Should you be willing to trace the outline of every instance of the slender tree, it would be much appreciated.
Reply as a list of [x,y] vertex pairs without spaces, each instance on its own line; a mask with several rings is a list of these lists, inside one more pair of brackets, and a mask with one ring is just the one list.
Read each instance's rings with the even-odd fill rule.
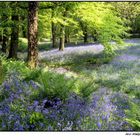
[[[64,50],[65,42],[65,25],[61,23],[60,26],[60,39],[59,50],[62,51]],[[65,7],[65,9],[63,13],[63,18],[64,18],[66,18],[67,17],[68,7]],[[65,19],[64,20],[65,23]]]
[[70,27],[65,27],[65,43],[70,43]]
[[80,26],[82,30],[83,34],[84,43],[87,43],[88,42],[88,38],[87,25],[85,24],[88,24],[83,22],[83,21],[80,21]]
[[19,31],[19,16],[17,3],[19,2],[15,2],[12,6],[12,19],[11,17],[12,21],[11,37],[10,46],[9,54],[8,58],[15,58],[16,60],[17,56],[17,51],[18,45]]
[[[57,40],[56,35],[56,25],[53,20],[51,23],[52,37],[52,47],[55,48],[57,47],[57,41],[56,38]],[[54,10],[56,9],[52,8],[52,19],[54,17],[55,11]]]
[[62,23],[60,29],[61,36],[60,34],[60,41],[59,50],[62,51],[64,50],[65,40],[65,27]]
[[29,2],[28,17],[28,59],[27,57],[28,64],[31,69],[36,67],[38,63],[38,51],[37,47],[38,39],[37,35],[38,31],[38,2],[36,1],[32,2]]

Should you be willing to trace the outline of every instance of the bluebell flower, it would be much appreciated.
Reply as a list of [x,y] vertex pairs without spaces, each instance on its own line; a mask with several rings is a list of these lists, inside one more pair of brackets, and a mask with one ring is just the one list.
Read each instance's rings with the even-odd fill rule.
[[39,103],[36,99],[33,104],[34,107],[36,107]]
[[100,131],[101,127],[101,124],[99,120],[97,123],[98,130],[99,129]]
[[49,113],[48,109],[43,109],[42,113],[43,111],[43,114],[47,115]]
[[53,129],[53,127],[49,125],[48,127],[48,131],[52,131]]

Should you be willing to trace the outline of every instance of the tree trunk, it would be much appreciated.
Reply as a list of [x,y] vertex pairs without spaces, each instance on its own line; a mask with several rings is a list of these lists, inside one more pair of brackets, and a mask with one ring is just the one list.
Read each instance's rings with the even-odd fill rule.
[[66,29],[65,27],[65,43],[70,43],[70,30],[68,26]]
[[[65,25],[61,24],[60,31],[60,41],[59,50],[62,51],[64,50],[65,42]],[[64,13],[63,12],[63,17],[67,17],[68,7],[66,7]],[[65,20],[64,21],[65,23]]]
[[7,33],[6,35],[7,31],[8,30],[4,29],[4,33],[6,34],[3,35],[2,46],[2,52],[6,53],[7,49],[8,37]]
[[65,35],[65,43],[68,43],[68,37],[69,36]]
[[88,38],[87,25],[81,21],[80,20],[80,25],[83,32],[83,35],[84,43],[87,43],[88,42]]
[[87,43],[88,41],[88,36],[86,28],[83,32],[84,38],[83,36],[84,40],[84,43]]
[[[52,34],[52,48],[56,48],[57,46],[57,42],[56,38],[57,40],[56,35],[56,25],[52,20],[51,24]],[[54,9],[52,7],[52,19],[54,16]]]
[[38,39],[37,35],[38,29],[38,2],[36,1],[32,2],[29,2],[28,17],[28,55],[27,62],[28,60],[28,65],[31,69],[35,68],[38,64],[38,51],[37,47]]
[[65,40],[65,27],[66,26],[62,25],[61,24],[60,35],[61,33],[60,40],[59,50],[62,51],[64,50]]
[[18,26],[19,22],[18,24],[19,18],[19,17],[17,13],[17,9],[15,9],[16,11],[15,10],[16,14],[14,15],[12,15],[13,27],[12,26],[11,38],[10,47],[9,54],[8,58],[15,58],[16,60],[17,56],[17,51],[18,45],[19,31],[19,24]]

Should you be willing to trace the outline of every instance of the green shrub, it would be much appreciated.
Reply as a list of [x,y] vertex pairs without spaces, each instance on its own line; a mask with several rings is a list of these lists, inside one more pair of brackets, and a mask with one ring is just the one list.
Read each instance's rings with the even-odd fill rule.
[[53,72],[46,71],[48,72],[42,72],[39,77],[38,79],[39,87],[40,85],[41,95],[40,93],[39,98],[43,98],[48,97],[50,99],[57,98],[61,98],[59,99],[65,100],[67,98],[70,93],[74,93],[78,94],[82,97],[86,99],[89,99],[90,94],[97,89],[97,85],[95,84],[93,80],[91,80],[84,78],[83,79],[79,78],[75,78],[71,77],[69,78],[66,76],[62,74],[58,74]]
[[42,95],[41,95],[42,97],[40,98],[44,98],[47,97],[51,99],[55,97],[57,97],[63,99],[67,98],[68,94],[73,91],[74,81],[76,80],[72,79],[69,79],[65,77],[65,76],[61,74],[57,74],[52,72],[42,72],[39,77],[38,83],[39,81],[40,88]]
[[14,71],[14,70],[20,73],[20,74],[24,74],[26,70],[27,72],[29,70],[24,61],[20,61],[14,60],[10,59],[12,60],[4,60],[3,63],[3,68],[6,73],[9,73],[10,71]]
[[80,78],[75,82],[75,86],[74,91],[85,99],[89,99],[90,96],[97,88],[98,87],[96,83],[95,85],[95,81],[90,79],[84,78],[85,79],[80,79]]
[[24,69],[24,72],[21,74],[24,76],[24,80],[28,81],[33,80],[33,81],[37,81],[37,80],[41,73],[41,69],[37,68],[32,70],[30,69]]
[[36,73],[34,72],[33,72],[27,67],[25,62],[23,61],[15,60],[11,59],[7,59],[6,56],[2,55],[0,55],[1,67],[2,78],[3,77],[7,75],[7,74],[13,71],[14,71],[18,72],[21,76],[25,77],[29,77],[30,76],[27,75],[31,74],[31,76],[30,77],[32,77],[34,76],[32,76],[33,74],[31,73]]
[[2,83],[6,74],[5,67],[3,63],[6,59],[5,55],[2,55],[1,53],[0,58],[0,85]]

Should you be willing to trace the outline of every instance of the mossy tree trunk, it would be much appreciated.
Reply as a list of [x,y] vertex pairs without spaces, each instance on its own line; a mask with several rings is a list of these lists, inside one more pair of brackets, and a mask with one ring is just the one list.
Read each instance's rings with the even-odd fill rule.
[[35,68],[38,64],[38,47],[37,49],[38,38],[37,33],[38,35],[38,2],[36,1],[32,2],[29,2],[28,17],[28,55],[27,62],[28,60],[28,65],[31,69]]

